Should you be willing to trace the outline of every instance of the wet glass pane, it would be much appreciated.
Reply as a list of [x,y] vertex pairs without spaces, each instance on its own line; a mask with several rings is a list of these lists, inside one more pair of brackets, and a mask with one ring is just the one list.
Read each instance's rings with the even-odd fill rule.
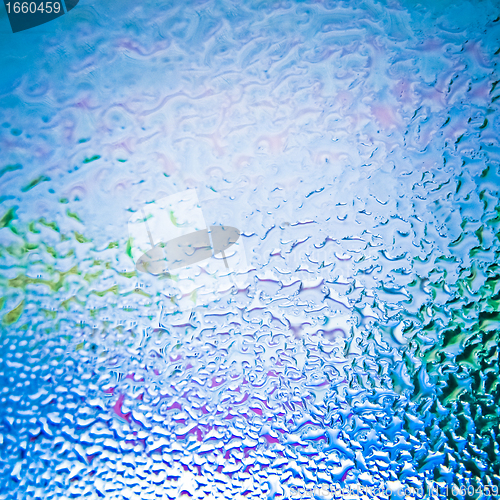
[[65,15],[14,33],[4,13],[0,32],[0,499],[322,499],[498,498],[499,471],[500,193],[499,96],[500,12],[496,1],[220,1],[66,1]]

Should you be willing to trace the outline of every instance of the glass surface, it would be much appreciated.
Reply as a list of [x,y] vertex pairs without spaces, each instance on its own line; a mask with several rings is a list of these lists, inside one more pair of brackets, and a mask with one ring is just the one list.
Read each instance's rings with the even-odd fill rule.
[[56,19],[13,34],[5,7],[0,7],[0,499],[176,499],[499,498],[499,488],[500,174],[500,9],[497,1],[181,1],[81,0]]

